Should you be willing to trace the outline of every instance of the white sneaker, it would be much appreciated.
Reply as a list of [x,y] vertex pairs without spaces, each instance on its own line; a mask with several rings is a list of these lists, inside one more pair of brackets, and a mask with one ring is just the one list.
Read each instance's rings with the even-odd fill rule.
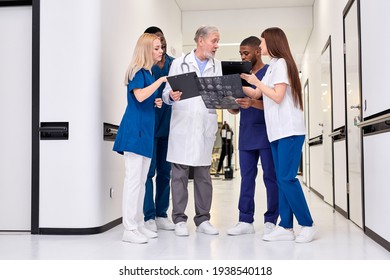
[[148,243],[148,238],[141,233],[137,230],[125,230],[123,234],[122,241],[127,242],[139,244]]
[[296,237],[295,242],[300,243],[304,243],[311,242],[314,238],[317,232],[317,228],[313,226],[303,226],[298,236]]
[[262,239],[266,241],[293,241],[295,238],[294,233],[292,229],[286,229],[280,226],[278,227],[276,227],[271,233],[263,235],[263,237]]
[[173,230],[175,229],[175,225],[167,218],[159,217],[157,217],[155,221],[155,223],[157,227],[157,229],[166,230]]
[[275,224],[274,224],[270,222],[266,222],[264,225],[263,233],[266,234],[268,234],[272,232],[275,228]]
[[157,228],[156,221],[154,219],[150,219],[148,220],[144,223],[144,224],[146,228],[154,232],[157,232]]
[[234,236],[236,235],[251,234],[255,233],[254,227],[252,223],[240,222],[238,222],[234,227],[228,230],[227,229],[227,234],[230,235]]
[[151,239],[159,237],[157,236],[159,235],[155,232],[146,228],[145,226],[140,226],[138,229],[138,231],[148,238]]
[[212,226],[209,221],[204,221],[197,227],[196,232],[203,233],[211,235],[218,235],[219,233],[219,231]]
[[180,222],[176,224],[175,225],[175,234],[178,236],[188,236],[189,234],[188,228],[187,227],[187,223],[185,222]]

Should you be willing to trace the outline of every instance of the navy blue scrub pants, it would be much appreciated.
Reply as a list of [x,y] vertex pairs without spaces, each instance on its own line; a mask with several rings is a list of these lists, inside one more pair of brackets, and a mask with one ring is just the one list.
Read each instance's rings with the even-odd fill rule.
[[254,150],[240,150],[239,154],[241,177],[241,184],[239,202],[239,221],[249,223],[253,223],[254,219],[255,205],[254,199],[255,191],[256,179],[258,171],[258,162],[260,157],[263,173],[263,180],[266,188],[267,202],[267,210],[264,214],[264,223],[269,222],[276,224],[279,215],[278,202],[278,189],[271,149],[258,149]]
[[[168,144],[168,137],[163,137],[159,138],[154,138],[154,149],[150,167],[147,177],[145,194],[143,210],[144,212],[144,222],[157,217],[167,218],[167,210],[169,206],[170,182],[171,163],[167,162],[166,159]],[[157,175],[155,180],[156,184],[156,193],[154,197],[153,178],[157,171]]]
[[299,180],[296,178],[300,162],[305,135],[301,135],[299,136],[292,136],[284,138],[271,142],[271,146],[279,189],[279,209],[281,220],[279,225],[284,228],[293,228],[293,216],[294,214],[300,226],[312,226],[313,222],[304,194]]

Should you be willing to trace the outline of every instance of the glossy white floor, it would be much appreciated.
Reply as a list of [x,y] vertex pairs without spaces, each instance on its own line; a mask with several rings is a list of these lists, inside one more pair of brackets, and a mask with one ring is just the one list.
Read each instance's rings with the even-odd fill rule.
[[[313,242],[305,244],[297,244],[293,242],[266,242],[261,240],[263,221],[262,215],[265,209],[264,186],[259,175],[256,198],[255,234],[240,236],[228,236],[225,231],[236,224],[238,217],[237,207],[240,179],[237,171],[233,180],[213,179],[214,187],[214,193],[211,223],[220,230],[219,236],[209,236],[195,232],[195,226],[192,221],[193,213],[193,198],[191,194],[187,209],[189,219],[190,237],[178,237],[171,231],[159,231],[159,237],[143,245],[126,243],[121,241],[123,227],[120,225],[102,234],[77,236],[31,235],[27,233],[0,233],[0,259],[5,260],[257,260],[390,260],[390,253],[364,234],[360,228],[336,212],[316,195],[304,187],[305,192],[313,218],[319,230],[317,237]],[[193,187],[192,182],[189,187],[192,194]],[[296,226],[296,232],[300,227]]]

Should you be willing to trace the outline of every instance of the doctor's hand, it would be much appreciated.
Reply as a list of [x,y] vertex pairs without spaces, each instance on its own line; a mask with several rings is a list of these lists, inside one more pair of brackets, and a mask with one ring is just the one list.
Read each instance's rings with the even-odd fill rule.
[[169,94],[170,94],[170,96],[171,100],[175,101],[179,101],[182,94],[182,92],[178,91],[173,91],[171,90]]
[[154,102],[155,107],[160,108],[162,107],[162,104],[163,102],[161,98],[156,98]]
[[253,105],[253,102],[254,100],[248,97],[243,97],[245,98],[238,98],[235,100],[236,102],[241,108],[246,109],[247,109]]

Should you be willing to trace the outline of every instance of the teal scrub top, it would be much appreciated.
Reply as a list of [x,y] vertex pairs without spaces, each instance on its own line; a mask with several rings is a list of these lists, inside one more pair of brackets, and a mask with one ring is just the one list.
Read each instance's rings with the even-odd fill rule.
[[[167,104],[163,103],[161,108],[156,108],[155,111],[156,116],[155,121],[155,138],[167,138],[169,134],[170,121],[171,115],[171,110],[172,106]],[[165,54],[165,61],[163,69],[160,69],[159,66],[155,65],[152,68],[152,72],[155,80],[163,76],[168,76],[170,66],[174,58],[169,56],[170,55]],[[158,97],[160,98],[162,97],[162,93],[165,87],[166,83],[162,83],[158,90]]]
[[152,95],[142,102],[139,102],[136,98],[133,90],[138,88],[141,89],[151,85],[155,80],[149,71],[144,69],[142,69],[137,72],[132,80],[130,80],[127,86],[127,106],[123,117],[120,124],[114,145],[113,150],[121,154],[124,152],[131,152],[145,157],[152,158],[154,142],[155,110],[154,105],[154,101],[157,95],[157,89]]

